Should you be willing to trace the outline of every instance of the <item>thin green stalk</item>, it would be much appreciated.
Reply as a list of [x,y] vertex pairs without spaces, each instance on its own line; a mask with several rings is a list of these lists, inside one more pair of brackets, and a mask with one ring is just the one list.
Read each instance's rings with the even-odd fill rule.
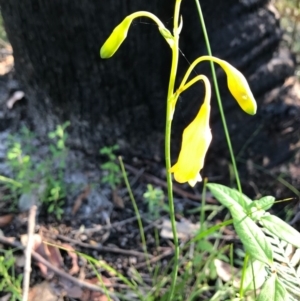
[[201,202],[200,222],[200,228],[201,232],[206,230],[205,218],[205,214],[206,198],[206,190],[207,178],[204,178],[203,185],[202,195]]
[[142,222],[140,213],[138,208],[133,194],[129,183],[127,175],[125,170],[123,161],[121,157],[118,157],[120,164],[122,172],[122,173],[125,183],[127,189],[132,203],[134,208],[135,213],[136,215],[140,233],[141,238],[142,242],[143,250],[146,256],[147,267],[148,267],[149,272],[151,272],[151,268],[148,254],[147,249],[147,247],[145,235]]
[[[98,271],[95,267],[102,268],[106,271],[111,275],[113,275],[121,281],[126,285],[127,285],[129,289],[136,293],[140,300],[144,300],[143,295],[140,291],[138,285],[135,283],[130,282],[127,278],[105,262],[105,261],[96,259],[86,254],[79,252],[75,251],[76,254],[84,258],[88,261],[89,264],[91,264],[92,268],[95,272],[96,276],[101,278],[101,276]],[[112,293],[108,291],[109,296],[114,300],[120,300],[115,298],[118,294],[119,293],[112,294]],[[68,250],[60,246],[59,247],[59,248],[67,251],[70,251]],[[104,285],[103,290],[106,289],[107,292],[107,290]],[[124,294],[123,296],[122,300],[124,298]]]
[[[211,68],[215,90],[219,108],[223,126],[228,147],[230,154],[233,167],[235,175],[236,175],[236,180],[238,189],[242,194],[242,190],[239,176],[235,158],[233,150],[229,133],[223,108],[218,85],[214,64],[211,60],[210,62]],[[209,55],[212,56],[212,53],[209,40],[205,23],[201,7],[200,2],[199,0],[195,0],[200,20],[201,25],[203,32],[206,45],[207,49]]]
[[230,261],[230,265],[231,283],[232,287],[234,287],[234,277],[235,279],[234,270],[234,247],[232,243],[230,245],[229,257]]
[[165,156],[166,172],[168,191],[169,212],[174,242],[174,262],[171,283],[168,299],[170,301],[173,299],[177,278],[178,271],[179,251],[179,245],[177,232],[176,227],[175,213],[174,206],[173,196],[172,179],[171,174],[169,171],[171,167],[171,153],[170,149],[171,145],[171,132],[173,109],[173,99],[176,76],[178,64],[179,54],[179,29],[178,25],[179,15],[181,0],[176,0],[174,14],[174,23],[173,28],[174,40],[174,44],[172,48],[172,60],[169,83],[167,99],[167,105],[165,133]]
[[22,187],[22,184],[19,182],[7,177],[0,175],[0,182],[8,183],[14,185],[16,187]]
[[[243,287],[246,273],[246,269],[248,265],[249,259],[249,254],[246,253],[245,255],[244,262],[242,270],[242,272],[240,286],[239,295],[240,293],[240,298],[242,299],[244,294],[244,290]],[[254,273],[253,274],[254,276]]]

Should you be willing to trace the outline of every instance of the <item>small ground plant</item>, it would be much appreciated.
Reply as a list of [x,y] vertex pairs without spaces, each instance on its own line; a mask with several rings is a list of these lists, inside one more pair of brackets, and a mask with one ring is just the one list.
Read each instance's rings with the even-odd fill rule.
[[169,208],[168,207],[164,202],[164,196],[165,198],[163,191],[159,188],[155,187],[155,188],[150,184],[147,185],[147,190],[143,195],[143,197],[148,205],[148,212],[150,217],[154,219],[158,219],[160,214],[160,211],[163,210],[167,212]]
[[119,145],[113,145],[113,146],[101,148],[99,152],[100,152],[101,155],[105,155],[108,159],[108,161],[100,165],[101,169],[104,173],[103,177],[101,179],[101,183],[105,183],[109,185],[114,191],[121,182],[121,171],[120,167],[118,163],[117,156],[115,155],[115,151],[119,150]]
[[7,153],[7,161],[13,175],[11,181],[4,177],[2,182],[8,187],[10,192],[8,196],[13,196],[15,207],[18,203],[20,209],[24,210],[29,209],[28,206],[41,203],[47,208],[48,213],[53,213],[59,220],[63,213],[63,199],[66,195],[66,186],[64,183],[64,175],[66,163],[67,149],[65,144],[67,137],[65,130],[69,125],[69,121],[64,124],[57,126],[56,131],[49,133],[49,137],[53,142],[43,152],[34,148],[33,144],[35,137],[27,128],[23,128],[20,133],[19,138],[11,137]]
[[5,251],[0,249],[0,276],[1,274],[0,283],[0,292],[5,292],[10,294],[10,299],[8,300],[14,301],[21,300],[22,298],[22,279],[23,275],[21,274],[17,274],[14,267],[15,263],[15,258],[12,250]]

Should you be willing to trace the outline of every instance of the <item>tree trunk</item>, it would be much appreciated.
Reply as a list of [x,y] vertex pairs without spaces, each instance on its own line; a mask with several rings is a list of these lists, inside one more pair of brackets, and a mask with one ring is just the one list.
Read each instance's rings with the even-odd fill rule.
[[[135,20],[131,27],[128,37],[114,57],[108,60],[100,60],[99,49],[114,27],[127,15],[138,10],[145,10],[153,12],[171,29],[174,1],[161,0],[145,1],[102,1],[40,0],[0,0],[1,9],[8,36],[14,51],[16,75],[24,86],[28,100],[27,119],[40,134],[44,135],[56,125],[67,120],[71,120],[70,137],[73,146],[79,147],[91,153],[96,153],[102,145],[118,144],[132,153],[152,157],[156,155],[162,156],[166,96],[170,65],[170,49],[159,33],[156,26],[148,19]],[[251,135],[256,131],[268,155],[272,154],[272,149],[286,143],[288,148],[293,139],[293,129],[284,141],[279,135],[292,114],[299,114],[298,104],[285,104],[286,96],[291,91],[291,87],[283,87],[285,80],[294,74],[294,62],[288,52],[279,51],[281,33],[276,15],[266,0],[234,0],[220,1],[202,0],[201,2],[214,55],[227,60],[240,69],[248,79],[258,101],[259,109],[257,117],[247,117],[239,108],[228,92],[224,75],[218,68],[219,80],[229,127],[234,139],[235,150],[244,153],[243,147],[246,143],[248,152],[252,155],[260,148],[260,144],[251,144]],[[179,79],[193,59],[207,53],[195,4],[193,0],[183,0],[182,9],[184,24],[180,42],[182,52],[186,58],[181,57],[179,72]],[[203,95],[199,91],[199,85],[182,96],[175,116],[173,133],[178,147],[183,127],[193,118],[201,103]],[[224,154],[226,145],[221,127],[219,111],[214,97],[213,102],[212,127],[214,138],[212,154]],[[275,117],[281,119],[276,125],[272,139],[267,139],[270,132],[270,120]],[[210,75],[209,64],[204,64],[196,70]],[[295,116],[291,127],[295,128]],[[264,153],[258,156],[263,159]]]

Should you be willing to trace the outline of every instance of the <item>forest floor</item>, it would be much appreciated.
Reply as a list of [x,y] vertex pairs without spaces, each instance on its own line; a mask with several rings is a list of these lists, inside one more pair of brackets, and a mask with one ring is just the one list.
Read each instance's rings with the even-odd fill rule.
[[[169,269],[174,251],[170,221],[168,216],[167,195],[164,162],[155,159],[151,161],[140,158],[124,158],[128,178],[139,212],[143,227],[141,231],[138,214],[135,210],[127,188],[121,182],[112,189],[111,183],[101,183],[101,179],[108,174],[101,168],[97,157],[88,159],[78,151],[68,150],[64,171],[63,180],[66,184],[65,196],[55,200],[48,198],[46,202],[40,202],[38,189],[45,184],[38,172],[32,173],[38,167],[49,168],[40,161],[50,162],[54,158],[49,158],[49,144],[41,141],[28,132],[16,133],[11,129],[4,128],[4,124],[15,118],[14,107],[23,98],[15,94],[18,90],[10,91],[9,80],[5,79],[3,84],[8,90],[2,93],[0,101],[2,108],[0,112],[1,121],[0,144],[0,173],[3,184],[0,188],[0,267],[2,274],[6,271],[14,281],[10,282],[3,275],[0,279],[1,288],[0,301],[17,300],[22,293],[20,274],[23,278],[30,271],[26,268],[28,247],[32,260],[29,287],[29,300],[93,300],[110,300],[97,283],[103,283],[111,294],[122,291],[124,299],[138,300],[137,292],[121,276],[139,286],[141,291],[150,291],[157,274]],[[254,168],[242,179],[243,185],[252,198],[258,198],[265,195],[273,195],[279,200],[290,198],[289,202],[278,204],[274,210],[282,217],[297,225],[298,199],[300,194],[297,189],[300,170],[298,163],[294,160],[268,170]],[[174,184],[174,199],[177,222],[177,229],[181,244],[188,242],[199,230],[202,184],[196,190],[184,185]],[[212,289],[219,280],[226,284],[231,278],[231,266],[226,262],[214,257],[211,263],[215,267],[209,266],[208,278]],[[221,205],[207,192],[205,196],[205,218],[209,226],[216,225],[224,220],[227,213]],[[230,243],[240,245],[232,226],[223,227],[218,238],[212,237],[207,240],[213,249],[220,250]],[[32,163],[29,169],[22,167],[15,169],[14,161],[7,160],[8,153],[13,153],[15,144],[21,145],[21,162],[28,155]],[[13,184],[6,179],[19,180],[32,177],[36,184],[31,191],[12,189]],[[8,45],[0,67],[0,74],[6,74],[13,64],[12,56],[6,55],[11,51]],[[228,183],[230,176],[229,171],[217,172],[220,181]],[[180,265],[179,273],[184,274],[188,259]],[[208,299],[213,295],[213,291],[208,290],[204,295]],[[27,145],[31,145],[32,153],[26,154]],[[142,242],[142,231],[146,240],[146,247]],[[31,173],[20,176],[23,170]],[[149,268],[157,273],[154,278]],[[210,261],[207,254],[204,260]],[[28,240],[33,243],[29,248]],[[49,210],[51,203],[55,207]],[[189,248],[186,253],[192,252]]]

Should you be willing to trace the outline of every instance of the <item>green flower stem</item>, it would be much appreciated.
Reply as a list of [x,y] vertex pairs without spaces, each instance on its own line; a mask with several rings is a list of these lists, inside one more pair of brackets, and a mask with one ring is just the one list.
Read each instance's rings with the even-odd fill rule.
[[181,0],[176,0],[174,14],[174,27],[173,25],[174,43],[171,48],[172,52],[172,60],[169,83],[167,99],[166,125],[165,128],[165,155],[166,173],[168,189],[169,212],[174,242],[174,264],[173,269],[170,289],[168,299],[170,301],[173,299],[177,278],[178,271],[179,253],[179,245],[177,232],[176,225],[174,205],[173,198],[172,177],[170,172],[171,164],[171,154],[170,150],[171,144],[171,132],[172,120],[174,109],[174,89],[178,65],[179,53],[179,33],[180,29],[178,26],[179,15]]
[[202,232],[206,231],[206,228],[207,226],[205,222],[205,215],[206,197],[206,192],[207,188],[206,186],[208,179],[206,178],[204,178],[203,183],[203,187],[201,200],[201,204],[200,221],[200,231]]
[[151,269],[151,267],[148,253],[147,249],[147,245],[146,240],[145,233],[142,222],[142,219],[137,205],[131,188],[124,165],[122,158],[122,157],[119,156],[118,159],[120,164],[123,177],[127,190],[128,190],[130,199],[134,208],[135,214],[136,215],[140,233],[143,249],[144,252],[146,256],[146,261],[149,273],[150,273]]
[[[242,193],[242,190],[238,171],[234,154],[228,129],[225,116],[221,99],[215,70],[213,62],[213,61],[210,57],[210,62],[215,90],[217,98],[219,108],[222,121],[225,135],[227,142],[234,171],[236,177],[237,187],[240,193]],[[206,44],[207,49],[209,56],[212,56],[212,53],[209,40],[205,23],[202,11],[199,0],[195,0],[200,20],[201,25],[203,30],[204,37]],[[205,55],[204,58],[208,58]],[[216,59],[215,62],[217,62]]]
[[222,65],[222,60],[215,57],[206,55],[207,56],[203,56],[199,57],[193,61],[193,62],[189,67],[186,72],[184,77],[178,89],[180,92],[182,88],[183,90],[183,86],[187,85],[186,84],[186,82],[191,73],[198,64],[204,61],[208,61],[217,63],[221,65]]
[[177,92],[179,96],[179,94],[180,94],[191,86],[197,82],[201,80],[204,81],[206,88],[206,92],[208,88],[209,90],[210,88],[210,83],[208,79],[205,75],[202,74],[197,76],[191,80],[186,84],[179,90],[179,88]]
[[157,24],[159,28],[165,28],[164,24],[161,21],[157,16],[149,12],[145,11],[139,11],[134,13],[133,13],[125,18],[132,19],[132,20],[138,17],[147,17],[151,19]]
[[[248,265],[249,258],[249,254],[247,252],[245,255],[242,271],[242,275],[241,278],[239,294],[241,295],[239,296],[242,300],[244,294],[244,290],[243,287],[246,274],[246,269]],[[255,286],[255,281],[253,281],[253,282]],[[256,290],[253,291],[256,292]],[[253,275],[254,277],[254,272]]]

